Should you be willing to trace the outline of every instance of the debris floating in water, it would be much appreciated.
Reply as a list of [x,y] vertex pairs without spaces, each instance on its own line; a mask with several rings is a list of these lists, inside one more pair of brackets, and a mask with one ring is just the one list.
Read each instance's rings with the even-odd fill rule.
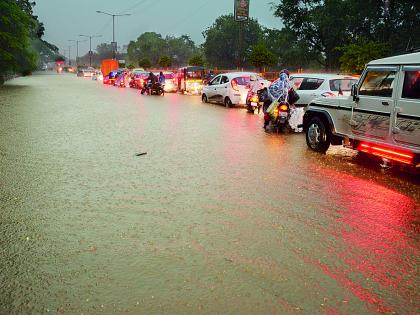
[[147,155],[147,152],[144,152],[136,154],[136,156],[142,156]]

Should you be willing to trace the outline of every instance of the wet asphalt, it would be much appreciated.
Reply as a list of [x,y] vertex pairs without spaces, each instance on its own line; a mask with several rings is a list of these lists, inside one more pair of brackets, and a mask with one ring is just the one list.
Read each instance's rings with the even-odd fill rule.
[[200,97],[174,94],[163,96],[141,96],[137,90],[104,86],[97,82],[67,74],[44,73],[13,80],[0,88],[0,314],[338,314],[418,314],[420,310],[419,240],[420,224],[420,179],[400,170],[382,171],[376,162],[343,148],[331,148],[325,156],[307,150],[303,134],[267,134],[262,130],[262,116],[247,114],[244,109],[228,109],[219,105],[201,103]]

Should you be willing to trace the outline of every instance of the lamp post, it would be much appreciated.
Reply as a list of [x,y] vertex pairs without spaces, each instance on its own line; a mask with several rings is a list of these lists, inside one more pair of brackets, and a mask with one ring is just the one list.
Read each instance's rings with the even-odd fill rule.
[[71,47],[75,46],[73,45],[68,45],[69,55],[68,65],[71,66]]
[[102,11],[96,11],[97,13],[112,16],[113,26],[113,39],[112,44],[113,56],[114,60],[116,56],[116,50],[117,46],[115,40],[115,17],[124,16],[129,16],[132,14],[113,14]]
[[78,35],[80,36],[89,38],[90,43],[89,56],[89,63],[91,67],[92,55],[93,54],[91,46],[92,38],[100,37],[103,35]]
[[85,42],[88,40],[67,40],[70,42],[75,42],[76,44],[76,66],[78,66],[78,61],[79,57],[78,50],[78,44],[81,42]]

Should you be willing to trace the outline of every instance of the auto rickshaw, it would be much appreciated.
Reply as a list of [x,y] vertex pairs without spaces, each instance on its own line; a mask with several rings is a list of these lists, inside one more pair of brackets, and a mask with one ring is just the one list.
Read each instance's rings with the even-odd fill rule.
[[178,83],[178,90],[182,93],[187,93],[200,95],[203,87],[203,82],[205,79],[205,68],[198,66],[188,66],[178,69],[177,73]]

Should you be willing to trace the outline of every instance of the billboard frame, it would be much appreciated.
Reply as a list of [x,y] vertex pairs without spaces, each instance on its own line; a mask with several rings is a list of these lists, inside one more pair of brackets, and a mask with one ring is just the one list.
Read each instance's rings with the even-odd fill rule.
[[248,22],[249,20],[249,10],[250,0],[234,0],[234,15],[235,21],[240,22]]

